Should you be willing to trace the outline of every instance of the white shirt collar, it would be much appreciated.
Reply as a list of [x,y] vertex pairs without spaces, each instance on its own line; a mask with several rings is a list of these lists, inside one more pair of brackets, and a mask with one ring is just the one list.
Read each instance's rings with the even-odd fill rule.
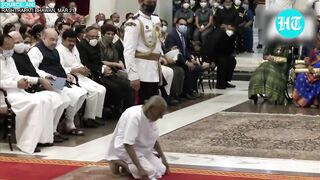
[[151,20],[151,16],[144,14],[140,9],[138,13],[141,14],[139,15],[147,19]]

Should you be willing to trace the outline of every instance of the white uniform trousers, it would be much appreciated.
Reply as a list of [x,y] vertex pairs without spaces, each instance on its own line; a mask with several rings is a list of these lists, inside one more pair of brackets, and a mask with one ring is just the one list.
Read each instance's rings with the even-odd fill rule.
[[173,79],[174,74],[173,69],[169,68],[171,67],[164,66],[162,65],[161,67],[162,73],[167,83],[167,86],[166,84],[165,89],[167,93],[167,95],[170,95],[170,92]]
[[82,75],[78,75],[78,80],[80,87],[88,91],[88,95],[86,99],[86,104],[85,108],[84,119],[95,119],[96,117],[101,118],[102,116],[104,106],[104,102],[106,93],[106,89],[105,87],[86,77]]
[[[136,152],[140,163],[148,175],[149,179],[155,179],[155,180],[160,178],[165,174],[166,170],[166,168],[162,162],[160,158],[157,157],[153,154],[152,153],[148,155],[142,155],[141,153],[137,152]],[[128,153],[123,153],[124,157],[119,157],[126,162],[127,164],[128,162],[128,167],[131,173],[134,178],[139,179],[139,173],[137,168],[133,163],[131,159],[127,154]]]
[[64,87],[62,91],[60,91],[60,95],[61,94],[63,98],[66,97],[68,97],[70,99],[70,103],[66,110],[65,116],[66,120],[66,126],[67,130],[75,129],[74,119],[75,115],[79,110],[83,104],[87,96],[87,91],[75,85],[72,85],[72,88]]
[[12,106],[13,111],[16,113],[16,133],[17,147],[24,152],[29,153],[33,153],[38,143],[53,143],[53,134],[54,126],[53,128],[54,111],[52,107],[56,107],[62,104],[58,100],[55,104],[52,97],[45,92],[40,92],[32,94],[24,92],[25,91],[18,89],[13,90],[7,90],[8,94],[8,99]]

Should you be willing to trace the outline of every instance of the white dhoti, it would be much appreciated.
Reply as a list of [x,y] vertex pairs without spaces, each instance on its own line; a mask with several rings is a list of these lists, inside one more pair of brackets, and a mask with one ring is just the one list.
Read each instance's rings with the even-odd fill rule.
[[[160,178],[165,174],[166,170],[166,168],[162,162],[160,158],[156,157],[154,154],[144,155],[140,154],[142,153],[137,152],[137,154],[139,161],[141,165],[148,175],[149,179],[156,179]],[[120,158],[126,162],[131,173],[134,178],[140,178],[138,170],[131,160],[131,158],[126,154],[128,153],[124,153]]]
[[83,104],[87,96],[87,91],[75,85],[72,85],[72,88],[64,87],[62,91],[60,93],[62,96],[62,98],[69,98],[70,100],[69,106],[66,109],[66,115],[65,113],[66,121],[66,127],[68,130],[75,129],[74,118],[75,115],[79,110]]
[[106,88],[105,87],[86,77],[81,75],[76,75],[78,76],[78,80],[80,87],[88,91],[88,95],[86,99],[86,104],[85,108],[84,119],[95,119],[96,117],[101,118],[102,116],[104,104],[105,96],[106,92]]
[[[8,94],[8,100],[10,101],[13,110],[16,114],[16,133],[17,147],[23,151],[27,153],[33,153],[38,143],[53,143],[53,133],[54,129],[53,120],[54,114],[52,107],[55,106],[51,103],[53,102],[49,95],[41,92],[33,94],[27,93],[21,90],[17,89],[7,90]],[[58,106],[59,102],[55,105]]]
[[161,66],[162,72],[162,73],[167,83],[167,86],[166,84],[165,89],[168,95],[170,95],[170,92],[173,79],[174,74],[173,69],[169,68],[171,67],[163,66],[163,65]]

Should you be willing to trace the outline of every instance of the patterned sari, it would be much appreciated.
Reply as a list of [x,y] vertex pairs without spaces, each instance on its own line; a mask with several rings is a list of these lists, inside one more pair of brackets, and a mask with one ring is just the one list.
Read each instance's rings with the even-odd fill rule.
[[[307,107],[311,105],[319,105],[318,98],[320,94],[320,77],[319,75],[315,75],[311,73],[301,73],[297,75],[297,76],[295,84],[295,89],[293,93],[293,98],[296,103],[297,104],[301,107]],[[310,52],[310,58],[306,62],[308,66],[311,66],[315,68],[320,68],[320,50],[314,50]]]
[[248,93],[248,97],[251,99],[252,96],[260,94],[264,94],[268,100],[273,103],[283,104],[285,99],[285,94],[287,78],[288,67],[288,63],[291,61],[290,57],[291,51],[289,46],[281,45],[274,45],[266,48],[264,54],[265,55],[269,55],[282,57],[287,58],[287,62],[280,62],[282,63],[270,61],[262,63],[256,70],[251,77],[249,85]]

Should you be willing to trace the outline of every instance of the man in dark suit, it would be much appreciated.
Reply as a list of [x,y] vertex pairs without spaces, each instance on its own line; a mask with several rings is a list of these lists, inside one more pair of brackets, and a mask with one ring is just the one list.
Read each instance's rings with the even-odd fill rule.
[[216,89],[220,89],[233,88],[236,86],[231,84],[227,81],[231,81],[236,64],[236,60],[234,56],[234,45],[235,37],[234,35],[235,29],[234,25],[227,25],[224,27],[218,28],[208,35],[207,40],[202,49],[202,56],[203,60],[210,63],[213,62],[217,65],[217,80]]
[[187,20],[184,18],[178,18],[176,22],[176,28],[173,29],[168,35],[166,39],[165,44],[167,50],[171,50],[176,48],[179,49],[180,53],[178,56],[178,60],[177,60],[176,64],[184,69],[185,73],[184,88],[183,97],[187,98],[188,99],[193,99],[198,95],[193,92],[197,90],[197,81],[202,72],[202,66],[199,65],[192,57],[189,51],[188,46],[188,42],[186,37],[186,33],[188,32],[187,24]]

